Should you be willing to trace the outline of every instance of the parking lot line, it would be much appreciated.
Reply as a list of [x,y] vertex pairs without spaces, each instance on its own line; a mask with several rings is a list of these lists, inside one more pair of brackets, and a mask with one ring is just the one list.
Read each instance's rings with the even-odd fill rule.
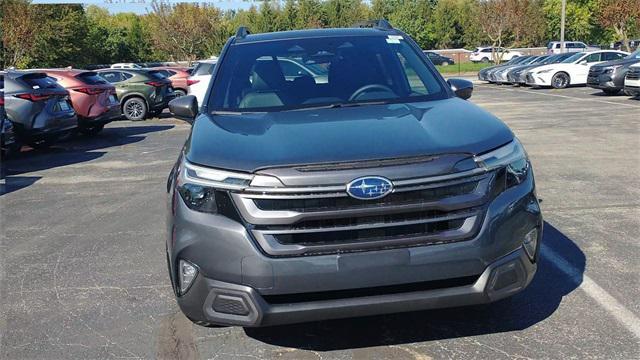
[[566,95],[545,93],[537,91],[520,89],[518,88],[507,88],[495,86],[489,86],[486,84],[481,84],[478,86],[482,87],[500,90],[506,91],[519,92],[529,93],[533,94],[546,96],[559,97],[573,100],[611,104],[618,106],[624,106],[634,108],[640,108],[640,103],[639,105],[623,103],[597,99],[587,98],[580,98]]
[[633,333],[636,338],[640,339],[640,319],[633,313],[625,307],[589,277],[573,266],[559,254],[543,243],[541,245],[541,251],[548,260],[561,271],[567,275],[571,279],[575,281],[579,288],[583,290],[589,297],[595,301],[619,322],[626,327],[629,331]]

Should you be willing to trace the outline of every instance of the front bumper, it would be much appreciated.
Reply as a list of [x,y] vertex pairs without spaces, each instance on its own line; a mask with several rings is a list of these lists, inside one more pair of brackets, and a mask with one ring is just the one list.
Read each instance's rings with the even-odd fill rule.
[[[186,294],[177,297],[178,304],[187,317],[196,322],[251,326],[260,326],[354,316],[358,316],[485,303],[509,296],[523,289],[531,280],[537,266],[522,251],[523,238],[532,228],[538,228],[538,244],[541,237],[542,219],[531,175],[521,184],[505,190],[487,204],[480,230],[472,239],[457,242],[400,248],[386,248],[359,252],[286,257],[267,255],[243,224],[228,217],[192,211],[185,205],[180,196],[176,196],[169,212],[167,248],[172,280],[176,284],[176,265],[179,259],[185,259],[200,268],[197,279]],[[425,289],[420,286],[417,291],[402,291],[382,294],[370,291],[384,287],[436,284]],[[507,281],[496,277],[504,271],[510,283],[502,288],[495,285]],[[224,304],[218,305],[236,312],[213,310],[216,299]],[[339,295],[344,291],[365,294],[361,296]],[[460,284],[459,279],[468,279]]]
[[91,126],[100,125],[106,124],[113,121],[121,116],[121,108],[119,104],[116,104],[107,108],[106,107],[106,111],[99,115],[92,117],[87,118],[85,117],[78,117],[79,126]]
[[410,291],[387,294],[378,294],[331,299],[284,303],[278,302],[272,303],[258,291],[251,287],[218,281],[199,275],[187,294],[178,298],[179,307],[194,322],[203,324],[210,323],[251,327],[276,325],[292,323],[403,312],[488,303],[510,296],[522,290],[532,281],[538,265],[531,262],[523,249],[518,249],[489,265],[476,281],[468,285],[418,291]]
[[624,79],[616,81],[610,74],[601,74],[597,76],[589,76],[587,79],[587,86],[597,89],[604,90],[622,90],[624,86],[623,83]]
[[549,76],[545,76],[548,74],[540,74],[528,73],[527,72],[525,84],[531,86],[551,86],[551,80]]

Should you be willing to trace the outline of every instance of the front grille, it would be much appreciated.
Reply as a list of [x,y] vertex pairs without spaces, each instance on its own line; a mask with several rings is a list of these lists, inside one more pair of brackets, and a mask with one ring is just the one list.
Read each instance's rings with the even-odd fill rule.
[[480,275],[472,275],[463,277],[412,283],[364,288],[337,290],[331,291],[304,293],[269,295],[263,295],[264,300],[270,304],[282,304],[299,303],[317,301],[326,301],[344,299],[407,293],[434,290],[451,288],[472,285],[479,279]]
[[626,79],[631,80],[640,80],[640,68],[638,69],[632,69],[628,71],[626,75]]
[[297,256],[370,250],[374,249],[428,245],[467,240],[475,236],[481,226],[485,205],[488,201],[495,178],[494,174],[474,170],[469,172],[422,179],[394,179],[394,192],[381,199],[371,200],[360,200],[348,197],[345,186],[334,185],[322,187],[305,188],[297,187],[257,190],[231,194],[242,217],[249,225],[250,232],[266,253],[273,256]]
[[[306,246],[334,244],[335,245],[366,241],[375,241],[390,238],[392,237],[398,239],[420,235],[434,235],[446,231],[459,229],[464,223],[464,219],[455,219],[426,223],[422,223],[399,226],[368,228],[357,230],[346,230],[330,231],[303,233],[279,234],[274,236],[279,243],[285,245],[293,244]],[[447,242],[434,239],[422,242],[421,244],[438,243]]]
[[462,195],[471,193],[478,187],[478,180],[464,183],[413,191],[401,192],[393,193],[383,198],[379,199],[364,201],[348,197],[319,198],[289,199],[257,199],[253,201],[260,210],[279,211],[317,212],[329,209],[352,209],[356,208],[361,209],[398,205],[405,205],[429,202],[441,200],[447,197]]

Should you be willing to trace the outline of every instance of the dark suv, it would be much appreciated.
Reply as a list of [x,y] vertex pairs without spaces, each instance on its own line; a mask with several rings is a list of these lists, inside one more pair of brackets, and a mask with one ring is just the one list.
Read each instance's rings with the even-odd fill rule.
[[116,93],[121,105],[122,113],[127,119],[135,121],[143,120],[150,116],[155,116],[161,113],[168,105],[169,101],[176,97],[171,85],[171,81],[159,72],[155,70],[139,69],[103,69],[96,71],[100,76],[116,87]]
[[596,89],[601,89],[606,95],[615,95],[621,92],[624,88],[625,77],[630,67],[640,61],[640,48],[624,58],[597,64],[591,67],[588,74],[587,83],[588,86]]
[[[543,225],[531,166],[523,146],[502,121],[464,99],[471,96],[472,84],[462,79],[445,81],[412,38],[381,20],[365,28],[323,29],[249,35],[243,27],[224,46],[201,108],[193,96],[180,97],[169,103],[173,115],[193,122],[191,133],[168,179],[167,259],[176,300],[186,316],[196,323],[257,326],[485,303],[508,297],[526,288],[535,274]],[[282,68],[282,59],[291,59],[306,66],[328,69],[327,78],[319,81],[305,74],[287,80]]]
[[13,124],[7,119],[5,109],[4,86],[4,73],[0,73],[0,154],[4,157],[18,150],[19,144],[16,140],[14,131]]
[[70,102],[69,93],[52,78],[41,72],[8,71],[4,74],[4,85],[5,109],[7,117],[12,123],[17,136],[20,141],[35,147],[42,147],[47,146],[59,139],[70,135],[78,126],[77,116]]

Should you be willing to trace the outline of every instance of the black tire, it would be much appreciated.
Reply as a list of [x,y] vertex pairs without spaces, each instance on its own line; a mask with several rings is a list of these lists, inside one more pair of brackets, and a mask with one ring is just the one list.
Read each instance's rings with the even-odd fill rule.
[[482,63],[487,63],[489,62],[489,58],[485,57],[484,56],[481,60]]
[[187,95],[186,91],[181,89],[175,89],[174,91],[176,99],[178,97],[179,97]]
[[97,134],[103,130],[104,128],[104,124],[98,124],[100,125],[96,125],[89,127],[83,127],[79,128],[79,132],[83,135],[88,136],[92,136]]
[[122,112],[127,119],[133,121],[140,121],[145,119],[148,113],[147,106],[143,98],[135,97],[131,97],[125,101],[122,107]]
[[602,90],[607,96],[611,96],[619,94],[621,90],[619,89],[602,89]]
[[448,62],[444,62],[440,65],[443,66],[447,66],[450,64]]
[[163,111],[163,109],[159,109],[161,110],[153,110],[148,112],[148,117],[151,118],[158,117]]
[[44,139],[35,141],[29,141],[28,144],[31,147],[35,149],[40,149],[40,150],[49,148],[50,147],[54,144],[55,140],[51,138],[46,138],[48,139]]
[[563,89],[567,87],[570,83],[570,78],[568,74],[563,72],[559,72],[554,75],[551,80],[551,86],[556,89]]

